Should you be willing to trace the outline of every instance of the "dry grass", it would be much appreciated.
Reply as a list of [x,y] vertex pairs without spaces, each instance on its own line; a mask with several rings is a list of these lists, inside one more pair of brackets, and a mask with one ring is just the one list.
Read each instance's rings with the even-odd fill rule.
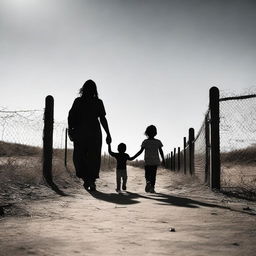
[[234,150],[229,152],[222,152],[221,155],[221,159],[222,163],[238,164],[245,164],[256,165],[256,146],[254,145],[253,145],[246,148]]
[[[42,148],[12,143],[2,142],[1,140],[0,145],[0,183],[1,187],[8,187],[8,184],[28,184],[35,185],[44,184],[44,180],[42,176]],[[72,157],[73,151],[74,150],[68,149],[67,154],[67,167],[65,167],[64,162],[65,154],[64,149],[53,149],[53,167],[52,174],[55,181],[65,186],[66,183],[76,179],[75,174]],[[101,168],[103,171],[112,170],[116,166],[115,159],[106,155],[102,155]]]
[[144,166],[144,161],[142,160],[136,160],[129,162],[129,166],[130,165],[134,167],[142,168],[143,170]]
[[[46,185],[42,176],[42,148],[23,145],[19,144],[2,142],[1,140],[0,145],[0,192],[7,191],[11,185],[15,185],[19,186],[24,185]],[[221,154],[222,166],[221,179],[222,187],[227,191],[235,191],[241,195],[247,195],[247,198],[251,199],[256,197],[256,161],[255,163],[256,150],[256,146],[251,146],[242,151],[238,150]],[[53,154],[53,170],[52,172],[54,181],[61,187],[66,187],[78,179],[76,178],[72,159],[72,155],[73,151],[70,148],[67,153],[67,167],[64,166],[64,149],[54,149]],[[108,155],[103,155],[101,163],[101,171],[113,171],[116,166],[116,160]],[[142,168],[144,167],[144,161],[140,160],[129,162],[129,165]]]
[[225,152],[221,153],[221,185],[223,192],[231,194],[240,197],[252,200],[256,200],[256,146],[253,145],[246,148],[234,150],[229,152]]
[[0,157],[4,157],[5,156],[9,157],[16,156],[39,156],[41,153],[41,149],[40,147],[36,147],[30,146],[14,143],[9,143],[1,141],[0,142]]

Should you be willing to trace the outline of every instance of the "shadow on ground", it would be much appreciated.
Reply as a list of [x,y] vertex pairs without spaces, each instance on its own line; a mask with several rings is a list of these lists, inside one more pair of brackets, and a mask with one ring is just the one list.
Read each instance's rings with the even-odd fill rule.
[[224,209],[238,212],[250,215],[255,215],[255,213],[245,211],[241,210],[233,209],[227,206],[223,206],[221,205],[209,203],[188,198],[184,197],[179,197],[172,195],[161,193],[149,194],[146,196],[137,193],[127,192],[118,194],[116,193],[106,193],[98,191],[93,191],[95,192],[88,192],[92,195],[91,196],[97,199],[116,204],[125,205],[141,203],[140,199],[155,200],[157,205],[158,204],[170,206],[184,207],[189,208],[198,208],[202,207],[215,208]]
[[206,207],[222,208],[226,208],[226,207],[214,204],[207,203],[182,197],[179,197],[171,195],[160,193],[150,194],[147,196],[142,195],[137,193],[127,192],[118,194],[116,193],[106,193],[98,191],[93,191],[95,192],[88,192],[92,195],[91,196],[97,199],[116,204],[132,204],[141,203],[141,201],[137,199],[141,198],[151,200],[155,200],[158,204],[165,205],[171,205],[181,207],[193,208]]
[[89,192],[91,191],[88,192],[92,195],[91,196],[97,199],[112,203],[117,204],[125,205],[132,204],[136,204],[141,202],[137,200],[134,199],[141,197],[137,194],[133,193],[119,193],[121,194],[113,193],[106,193],[98,191]]

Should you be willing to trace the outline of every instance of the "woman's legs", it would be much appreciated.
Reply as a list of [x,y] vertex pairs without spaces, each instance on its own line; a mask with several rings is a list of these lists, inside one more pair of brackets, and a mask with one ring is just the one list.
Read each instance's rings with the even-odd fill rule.
[[98,131],[96,130],[94,134],[92,133],[79,133],[76,140],[74,142],[73,160],[76,171],[76,175],[84,180],[84,187],[92,191],[96,190],[95,180],[99,178],[99,174],[101,162],[101,157],[102,137],[100,129]]
[[73,161],[75,168],[76,172],[76,176],[79,178],[83,178],[84,176],[84,175],[83,171],[85,167],[84,156],[84,147],[82,143],[78,141],[74,141],[73,159]]

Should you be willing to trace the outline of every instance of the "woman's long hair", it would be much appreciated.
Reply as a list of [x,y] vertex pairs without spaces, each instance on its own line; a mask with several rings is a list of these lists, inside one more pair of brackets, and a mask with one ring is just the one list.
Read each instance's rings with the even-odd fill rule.
[[98,95],[96,83],[92,80],[87,80],[79,91],[80,96],[83,97],[94,98],[98,98]]

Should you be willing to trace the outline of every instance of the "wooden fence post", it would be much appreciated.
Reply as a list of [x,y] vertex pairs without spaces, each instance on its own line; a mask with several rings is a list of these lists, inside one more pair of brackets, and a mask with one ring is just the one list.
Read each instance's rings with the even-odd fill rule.
[[209,186],[210,169],[210,140],[209,136],[210,132],[209,121],[209,113],[207,113],[205,119],[205,152],[206,150],[205,157],[205,184],[206,182]]
[[166,163],[166,168],[169,169],[170,169],[170,154],[167,154]]
[[173,151],[171,151],[171,157],[170,166],[170,170],[173,170]]
[[184,137],[183,140],[183,149],[184,155],[183,162],[184,160],[183,167],[184,174],[186,174],[186,163],[187,165],[186,160],[186,137]]
[[44,123],[43,138],[43,175],[47,182],[51,182],[52,180],[52,164],[53,144],[53,130],[54,102],[54,98],[50,95],[48,95],[45,99]]
[[211,188],[218,189],[220,189],[220,143],[219,124],[220,120],[219,111],[219,89],[216,87],[212,87],[210,90],[210,105],[211,127],[211,136],[210,134],[211,142],[211,175],[210,182]]
[[178,167],[177,165],[177,170],[180,171],[180,147],[178,147],[178,154],[177,159],[178,157],[178,164],[177,162]]
[[190,174],[193,175],[194,173],[194,130],[195,129],[191,128],[189,130],[189,159],[190,157],[189,162],[190,160],[189,164]]
[[64,164],[66,168],[67,166],[67,144],[68,134],[68,130],[66,127],[65,132],[65,144],[64,159]]
[[173,164],[173,168],[175,172],[176,170],[176,148],[174,148],[174,152],[173,157],[174,155],[173,159],[174,158]]

